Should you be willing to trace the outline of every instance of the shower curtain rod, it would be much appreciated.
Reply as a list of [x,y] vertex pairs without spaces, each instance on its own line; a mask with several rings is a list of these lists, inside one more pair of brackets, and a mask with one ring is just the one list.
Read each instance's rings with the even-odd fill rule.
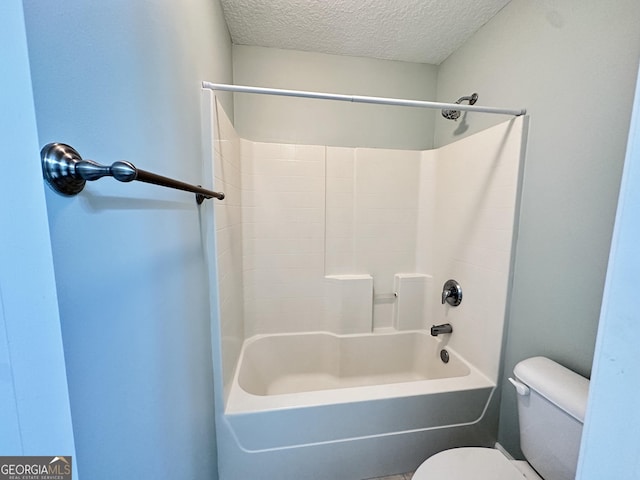
[[261,94],[330,100],[343,101],[358,103],[389,105],[427,108],[438,109],[453,109],[462,111],[466,111],[519,116],[526,114],[526,109],[509,109],[471,105],[465,105],[453,103],[445,103],[403,99],[339,94],[305,91],[268,88],[203,82],[202,87],[207,89],[214,90],[231,92]]

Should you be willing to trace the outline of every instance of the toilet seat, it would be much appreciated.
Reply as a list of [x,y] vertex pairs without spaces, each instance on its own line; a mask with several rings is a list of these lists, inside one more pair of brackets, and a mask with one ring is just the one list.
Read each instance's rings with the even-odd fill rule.
[[436,479],[447,480],[523,480],[530,477],[524,475],[520,470],[499,451],[491,448],[473,447],[466,447],[447,450],[434,455],[426,460],[417,470],[411,480],[432,480]]

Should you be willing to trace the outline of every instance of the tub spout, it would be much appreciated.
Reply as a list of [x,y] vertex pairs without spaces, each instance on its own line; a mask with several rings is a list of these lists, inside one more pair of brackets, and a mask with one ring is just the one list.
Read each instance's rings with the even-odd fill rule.
[[433,325],[431,328],[430,332],[432,336],[437,336],[441,334],[449,334],[453,332],[452,326],[448,323],[444,324],[438,325]]

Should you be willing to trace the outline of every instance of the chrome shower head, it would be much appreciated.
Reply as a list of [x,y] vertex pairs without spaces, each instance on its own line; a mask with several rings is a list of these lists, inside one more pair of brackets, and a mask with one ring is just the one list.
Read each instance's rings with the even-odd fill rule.
[[[460,110],[442,109],[442,116],[447,119],[456,121],[460,116]],[[464,96],[459,99],[454,103],[459,104],[464,101],[468,101],[470,105],[474,105],[478,98],[478,93],[474,93],[469,96]]]

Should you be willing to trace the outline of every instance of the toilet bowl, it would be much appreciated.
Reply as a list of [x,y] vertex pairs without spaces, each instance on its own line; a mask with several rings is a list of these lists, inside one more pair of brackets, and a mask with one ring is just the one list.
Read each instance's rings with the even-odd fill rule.
[[414,474],[412,480],[458,479],[479,480],[543,480],[526,462],[509,460],[503,453],[495,449],[479,447],[465,447],[447,450],[434,455],[425,461]]
[[411,480],[575,480],[579,448],[588,394],[589,381],[577,374],[545,357],[534,357],[518,363],[514,369],[515,379],[509,379],[517,390],[521,448],[528,462],[511,460],[497,449],[474,447],[455,448],[438,453],[427,459],[416,471]]

